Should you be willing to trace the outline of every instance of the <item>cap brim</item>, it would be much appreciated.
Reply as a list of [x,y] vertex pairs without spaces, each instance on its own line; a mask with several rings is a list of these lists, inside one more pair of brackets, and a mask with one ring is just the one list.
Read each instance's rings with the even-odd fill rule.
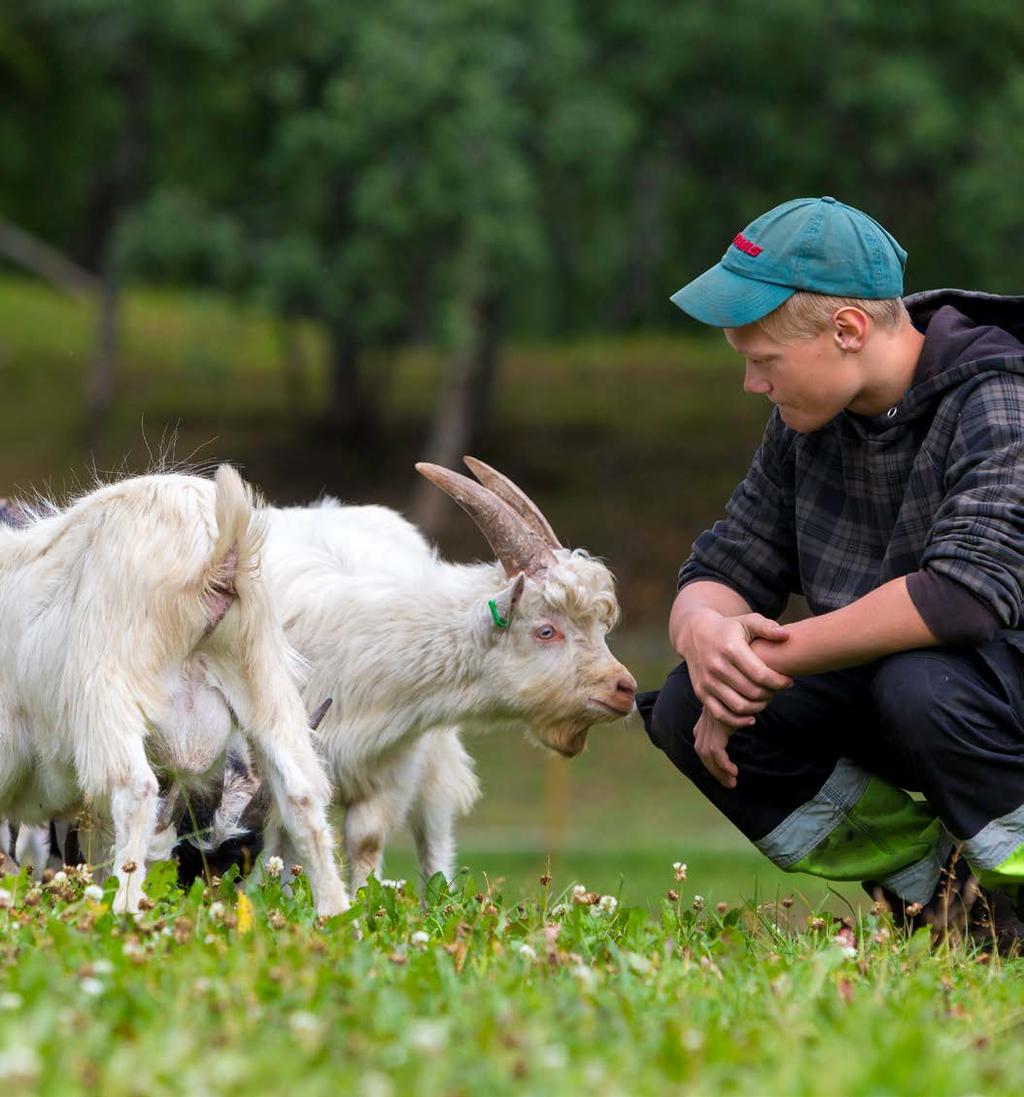
[[670,300],[685,313],[706,324],[722,328],[740,327],[757,321],[779,306],[796,292],[795,288],[750,279],[734,273],[717,264],[670,296]]

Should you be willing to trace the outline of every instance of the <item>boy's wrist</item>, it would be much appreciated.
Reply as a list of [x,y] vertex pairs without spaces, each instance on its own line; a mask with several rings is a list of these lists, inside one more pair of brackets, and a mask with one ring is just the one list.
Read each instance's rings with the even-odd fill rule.
[[677,618],[672,639],[674,648],[684,661],[688,661],[694,648],[694,635],[695,629],[702,620],[709,620],[713,618],[721,618],[725,616],[717,610],[707,605],[698,605],[681,610]]

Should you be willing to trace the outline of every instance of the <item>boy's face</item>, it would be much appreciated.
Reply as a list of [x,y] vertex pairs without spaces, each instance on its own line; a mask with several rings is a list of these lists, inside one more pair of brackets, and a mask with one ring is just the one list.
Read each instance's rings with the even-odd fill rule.
[[787,344],[777,342],[764,333],[756,323],[741,327],[724,329],[725,337],[732,347],[746,358],[744,391],[764,395],[779,408],[781,418],[786,425],[800,433],[820,429],[857,398],[863,384],[857,361],[858,355],[844,354],[831,326],[815,337]]

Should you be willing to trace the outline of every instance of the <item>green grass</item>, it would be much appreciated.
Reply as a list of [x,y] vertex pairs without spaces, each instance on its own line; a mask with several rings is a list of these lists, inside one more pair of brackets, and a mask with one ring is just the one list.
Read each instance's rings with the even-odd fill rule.
[[111,883],[101,902],[84,897],[82,880],[32,889],[23,879],[5,881],[14,906],[0,910],[0,1073],[7,1093],[136,1095],[141,1094],[496,1094],[947,1094],[1019,1092],[1024,1082],[1024,966],[962,946],[930,950],[927,934],[902,939],[885,919],[868,915],[846,927],[828,917],[811,927],[780,904],[696,908],[689,880],[679,882],[666,864],[663,879],[682,893],[648,908],[619,903],[614,911],[576,901],[562,877],[526,894],[463,876],[450,894],[435,883],[427,909],[411,894],[371,883],[347,915],[319,926],[312,915],[303,878],[289,899],[274,880],[250,889],[254,919],[229,882],[183,894],[171,889],[164,865],[150,873],[154,908],[134,921],[111,916]]

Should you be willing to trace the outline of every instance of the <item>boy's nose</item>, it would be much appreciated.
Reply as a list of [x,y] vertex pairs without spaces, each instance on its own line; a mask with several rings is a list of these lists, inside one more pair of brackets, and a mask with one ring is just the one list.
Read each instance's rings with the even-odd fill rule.
[[769,390],[769,386],[766,380],[757,376],[756,372],[748,365],[745,370],[743,386],[745,392],[752,394],[757,394],[761,395],[766,394]]

